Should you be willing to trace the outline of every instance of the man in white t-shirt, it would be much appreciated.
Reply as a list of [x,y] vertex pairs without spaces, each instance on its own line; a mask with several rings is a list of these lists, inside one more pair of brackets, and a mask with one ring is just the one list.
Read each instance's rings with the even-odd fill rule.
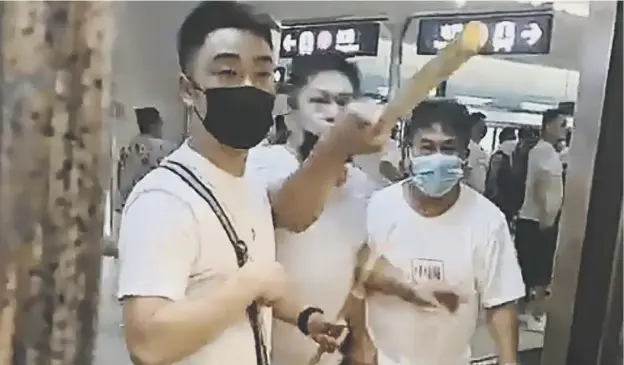
[[190,139],[171,154],[161,166],[148,173],[133,189],[126,200],[119,237],[120,278],[118,296],[123,301],[126,342],[133,361],[138,364],[231,365],[267,365],[272,315],[294,326],[320,344],[322,351],[333,351],[338,346],[336,338],[343,328],[327,321],[321,308],[301,305],[297,295],[289,286],[284,270],[275,260],[274,226],[302,230],[313,223],[324,203],[328,187],[336,182],[347,155],[376,150],[374,134],[361,117],[345,115],[324,142],[315,147],[314,158],[287,179],[278,191],[273,191],[270,202],[264,184],[244,175],[247,151],[261,142],[271,127],[275,88],[270,26],[255,16],[248,4],[221,1],[206,1],[199,4],[185,19],[178,33],[178,55],[181,68],[180,93],[185,105],[192,105],[195,113],[190,124]]
[[[545,295],[551,280],[557,236],[556,224],[563,198],[563,165],[555,146],[561,141],[565,139],[566,127],[566,118],[563,112],[554,109],[543,112],[541,137],[537,144],[529,151],[524,202],[518,214],[518,220],[516,224],[516,245],[518,256],[527,290],[528,299],[542,299]],[[545,323],[545,317],[536,311],[527,324],[531,329],[543,330]]]
[[469,153],[467,163],[467,175],[465,178],[465,183],[480,193],[484,193],[489,159],[489,155],[480,145],[487,132],[487,127],[485,121],[486,116],[482,113],[472,113],[468,119],[473,123],[471,131],[471,138],[468,147]]
[[[466,125],[467,111],[464,107],[451,101],[424,101],[414,109],[408,135],[412,143],[411,178],[374,193],[368,208],[369,244],[373,253],[387,266],[384,272],[412,281],[414,288],[445,285],[454,289],[459,298],[459,305],[451,312],[439,309],[424,310],[381,293],[375,293],[368,297],[368,318],[372,337],[385,359],[396,364],[415,365],[467,365],[470,361],[470,345],[477,323],[480,308],[485,308],[489,325],[499,356],[499,365],[517,364],[518,333],[515,302],[524,295],[524,287],[507,223],[501,211],[481,194],[460,182],[463,176],[463,161],[468,149],[469,129]],[[368,287],[374,292],[376,286],[368,283]]]
[[[368,176],[349,162],[345,162],[343,175],[335,184],[318,219],[304,231],[299,233],[286,229],[276,229],[277,260],[282,264],[303,302],[323,309],[328,318],[336,318],[351,289],[356,260],[356,253],[366,239],[366,208],[368,199],[377,186]],[[360,79],[356,65],[348,62],[342,54],[328,53],[294,58],[291,70],[293,91],[290,96],[289,133],[290,137],[285,143],[258,147],[251,150],[247,162],[247,175],[263,179],[271,190],[278,188],[289,176],[298,170],[318,139],[318,135],[311,132],[328,129],[347,104],[359,95]],[[272,364],[277,365],[306,364],[316,351],[317,345],[294,327],[275,320],[273,331]],[[363,300],[346,312],[346,319],[354,334],[359,352],[346,354],[357,364],[372,364],[375,358],[374,347],[363,349],[367,340],[364,317]],[[342,356],[335,354],[328,364],[338,364]]]

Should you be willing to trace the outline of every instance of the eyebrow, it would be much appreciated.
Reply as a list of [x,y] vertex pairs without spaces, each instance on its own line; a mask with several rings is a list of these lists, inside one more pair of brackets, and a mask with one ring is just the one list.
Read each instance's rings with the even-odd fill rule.
[[[218,53],[213,57],[213,61],[218,61],[222,60],[225,61],[229,60],[233,60],[237,61],[241,59],[240,55],[236,53]],[[272,56],[268,55],[260,55],[262,56],[257,56],[253,58],[254,63],[271,63],[274,61],[273,60]]]

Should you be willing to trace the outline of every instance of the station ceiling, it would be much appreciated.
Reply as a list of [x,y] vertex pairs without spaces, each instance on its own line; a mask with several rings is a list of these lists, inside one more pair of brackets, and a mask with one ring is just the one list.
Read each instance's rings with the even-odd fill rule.
[[[400,20],[411,14],[415,16],[427,14],[456,14],[498,11],[502,12],[509,11],[537,10],[552,7],[552,5],[534,5],[528,2],[506,1],[467,1],[461,5],[456,1],[322,1],[251,1],[258,11],[269,14],[275,19],[281,22],[306,20],[329,21],[338,18],[373,17],[387,17],[392,20]],[[581,50],[579,44],[583,40],[586,16],[589,12],[589,3],[585,1],[558,2],[554,9],[565,9],[568,4],[568,10],[554,10],[554,26],[550,54],[546,55],[516,56],[495,56],[500,58],[518,62],[542,65],[573,70],[578,70]],[[406,42],[416,45],[416,31],[406,35]],[[389,32],[382,30],[382,37],[389,37]]]

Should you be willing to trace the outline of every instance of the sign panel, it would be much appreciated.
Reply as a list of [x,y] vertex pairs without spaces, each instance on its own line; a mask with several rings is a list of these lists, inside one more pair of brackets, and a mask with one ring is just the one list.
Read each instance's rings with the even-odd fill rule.
[[307,55],[312,53],[335,50],[343,52],[349,56],[373,56],[377,55],[378,44],[380,27],[379,23],[371,22],[354,22],[352,23],[330,24],[323,25],[301,26],[283,29],[281,34],[280,53],[280,58],[291,58],[295,56]]
[[553,15],[549,13],[539,14],[504,14],[463,17],[436,17],[420,19],[417,46],[417,52],[421,55],[434,55],[452,41],[462,32],[464,25],[471,21],[481,21],[488,29],[489,37],[480,54],[488,55],[495,54],[547,54],[550,50],[553,20]]

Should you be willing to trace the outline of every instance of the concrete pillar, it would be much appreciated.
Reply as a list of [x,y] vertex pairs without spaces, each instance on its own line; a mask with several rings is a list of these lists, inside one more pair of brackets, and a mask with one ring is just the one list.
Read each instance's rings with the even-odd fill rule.
[[91,365],[95,340],[101,256],[99,246],[102,235],[104,174],[109,164],[103,106],[107,104],[110,85],[111,43],[110,2],[65,2],[21,1],[0,3],[1,20],[2,74],[0,78],[2,86],[0,132],[0,365],[21,364]]

